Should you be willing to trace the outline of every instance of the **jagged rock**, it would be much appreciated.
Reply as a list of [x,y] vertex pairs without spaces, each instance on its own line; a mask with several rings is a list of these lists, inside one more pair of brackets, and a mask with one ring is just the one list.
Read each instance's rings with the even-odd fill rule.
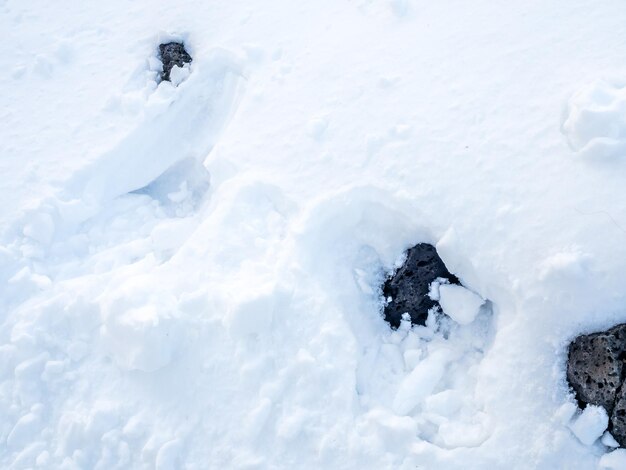
[[577,398],[581,404],[588,404],[599,405],[605,408],[610,417],[610,428],[613,435],[622,446],[626,445],[626,391],[622,389],[626,371],[625,363],[626,359],[626,324],[622,324],[603,332],[579,336],[570,344],[569,349],[567,368],[567,379],[574,390]]
[[404,313],[408,313],[413,324],[424,325],[428,315],[428,311],[437,304],[428,296],[431,283],[438,278],[446,278],[453,284],[459,284],[459,280],[447,270],[445,265],[437,253],[435,247],[429,244],[421,243],[408,250],[406,262],[386,281],[383,287],[383,295],[389,300],[384,309],[385,320],[394,328],[398,327]]
[[570,345],[567,372],[568,381],[574,389],[580,401],[603,406],[609,414],[613,411],[617,391],[621,384],[623,377],[623,361],[626,345],[626,326],[619,326],[606,332],[580,336]]
[[626,446],[626,391],[623,386],[617,393],[614,409],[610,416],[611,433],[615,439],[622,447]]
[[175,65],[181,67],[186,63],[191,63],[192,59],[185,49],[184,44],[176,42],[168,42],[170,43],[160,44],[159,47],[160,58],[163,64],[163,70],[161,73],[161,80],[168,81],[170,80],[170,72]]

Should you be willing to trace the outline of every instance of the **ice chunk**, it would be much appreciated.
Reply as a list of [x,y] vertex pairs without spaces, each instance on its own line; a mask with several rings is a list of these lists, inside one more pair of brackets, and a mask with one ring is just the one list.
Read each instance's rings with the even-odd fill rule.
[[480,307],[484,304],[484,300],[478,295],[462,286],[449,284],[444,284],[439,287],[440,303],[442,310],[450,317],[459,324],[464,325],[471,323],[475,318],[479,311]]
[[570,429],[583,444],[589,445],[593,444],[596,440],[602,436],[608,425],[608,415],[603,407],[592,405],[588,405],[583,411],[581,415],[571,424],[569,426]]

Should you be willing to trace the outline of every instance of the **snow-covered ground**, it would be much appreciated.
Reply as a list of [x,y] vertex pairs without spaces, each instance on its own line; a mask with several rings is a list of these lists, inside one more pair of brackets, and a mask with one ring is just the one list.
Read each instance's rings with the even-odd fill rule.
[[[604,410],[591,408],[578,416],[565,379],[566,346],[573,337],[626,321],[626,7],[622,0],[517,1],[408,0],[159,2],[151,1],[61,2],[0,0],[0,20],[4,49],[0,59],[0,313],[0,468],[137,468],[354,469],[625,469],[626,450],[611,451]],[[394,331],[382,320],[380,286],[407,248],[419,242],[434,243],[447,266],[474,294],[440,286],[443,306],[457,319]],[[155,82],[157,44],[172,39],[184,40],[194,60],[178,86]]]

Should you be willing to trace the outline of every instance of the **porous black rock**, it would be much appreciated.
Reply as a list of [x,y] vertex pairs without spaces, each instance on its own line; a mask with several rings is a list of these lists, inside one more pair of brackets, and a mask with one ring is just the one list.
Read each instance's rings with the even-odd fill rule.
[[170,43],[159,44],[159,50],[160,58],[163,64],[163,69],[161,73],[161,80],[168,81],[170,80],[170,72],[175,65],[181,67],[186,63],[191,63],[192,59],[186,50],[183,43],[175,42],[168,42]]
[[611,414],[610,415],[610,429],[611,433],[616,440],[622,447],[626,446],[626,391],[623,386],[622,386],[618,392],[616,398],[615,405]]
[[606,331],[577,337],[569,346],[567,368],[567,379],[574,391],[581,407],[591,404],[604,407],[610,417],[610,423],[609,428],[621,447],[626,445],[626,391],[623,386],[626,375],[626,324],[620,324]]
[[452,274],[448,270],[438,254],[434,246],[424,243],[420,243],[408,250],[406,262],[383,284],[383,295],[388,301],[385,306],[384,311],[385,320],[394,328],[399,327],[403,313],[408,313],[413,324],[424,325],[428,316],[428,311],[438,304],[428,296],[431,283],[438,278],[443,278],[454,284],[459,284],[459,280]]

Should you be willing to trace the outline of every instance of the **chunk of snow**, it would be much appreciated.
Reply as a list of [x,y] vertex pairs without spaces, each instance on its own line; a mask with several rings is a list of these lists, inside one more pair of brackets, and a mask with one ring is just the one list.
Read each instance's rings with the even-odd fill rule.
[[615,448],[619,447],[619,444],[615,439],[610,432],[606,431],[603,435],[601,439],[602,444],[606,445],[604,446]]
[[608,424],[608,416],[604,408],[596,405],[588,405],[583,411],[569,426],[570,429],[582,444],[591,445],[599,438],[600,438],[607,428]]
[[444,417],[451,417],[460,410],[463,404],[462,396],[460,392],[456,390],[446,390],[427,397],[424,401],[424,409],[429,412],[435,413]]
[[444,278],[437,278],[436,280],[431,283],[429,287],[429,291],[428,295],[431,300],[435,301],[439,301],[440,299],[440,291],[439,289],[442,284],[449,284],[449,280]]
[[485,301],[478,295],[462,286],[449,284],[439,285],[440,304],[443,311],[446,314],[459,324],[466,325],[474,321],[474,320]]
[[555,414],[555,418],[564,425],[568,425],[576,413],[578,408],[573,402],[567,402],[562,405],[558,409]]
[[170,80],[173,85],[177,86],[181,83],[186,79],[187,79],[190,74],[190,68],[188,64],[185,64],[185,66],[181,67],[174,65],[170,73]]
[[416,366],[413,370],[402,382],[397,392],[393,402],[393,408],[396,413],[400,415],[407,415],[430,394],[431,394],[443,376],[446,367],[452,356],[451,351],[445,349],[441,349],[434,352],[428,356]]

